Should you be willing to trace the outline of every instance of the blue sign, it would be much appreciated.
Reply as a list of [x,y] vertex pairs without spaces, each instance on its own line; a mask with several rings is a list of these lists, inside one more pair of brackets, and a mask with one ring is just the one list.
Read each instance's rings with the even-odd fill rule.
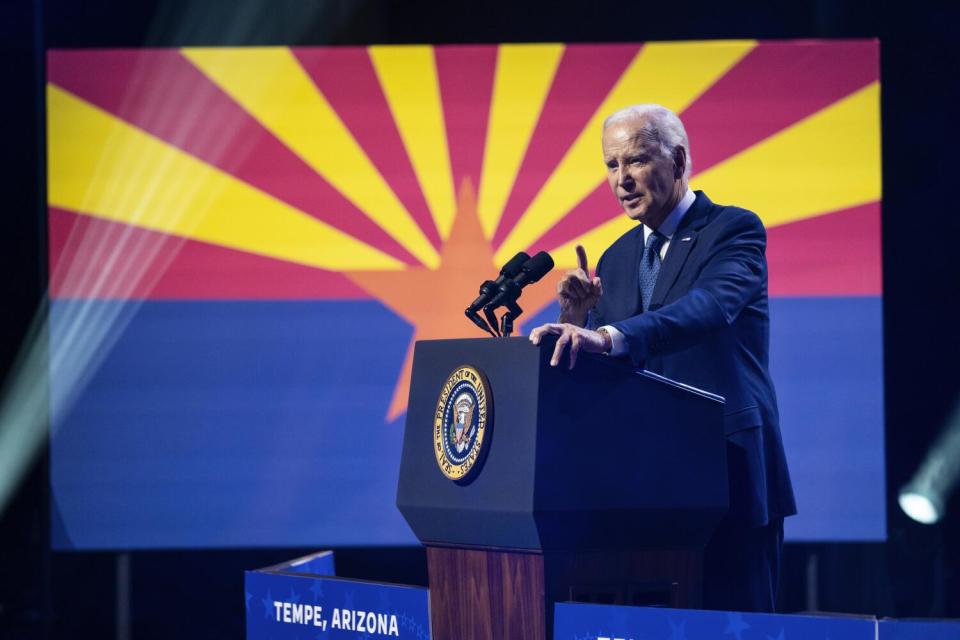
[[327,575],[333,571],[333,553],[325,552],[245,574],[245,593],[248,640],[347,639],[400,638],[410,640],[428,640],[430,636],[428,591],[424,588],[334,578]]
[[960,640],[960,620],[903,621],[897,620],[881,620],[878,624],[878,640]]
[[876,640],[876,620],[872,618],[761,614],[656,608],[574,604],[557,604],[555,608],[554,629],[554,640],[797,640]]

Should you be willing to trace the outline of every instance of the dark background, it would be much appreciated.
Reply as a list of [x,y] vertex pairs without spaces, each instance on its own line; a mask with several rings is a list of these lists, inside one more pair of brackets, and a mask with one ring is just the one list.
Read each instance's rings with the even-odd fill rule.
[[[944,522],[929,527],[910,522],[896,506],[896,490],[909,479],[960,398],[956,328],[960,274],[952,245],[960,235],[952,187],[957,174],[958,48],[960,10],[945,2],[882,3],[850,0],[777,3],[557,1],[549,3],[448,2],[442,3],[360,0],[139,0],[132,2],[65,0],[6,0],[0,4],[0,62],[3,82],[0,184],[4,198],[0,248],[0,374],[6,376],[45,291],[44,54],[45,48],[281,44],[316,45],[400,43],[598,42],[735,38],[880,38],[881,46],[883,181],[884,350],[889,539],[885,544],[788,544],[779,610],[790,612],[808,609],[902,617],[960,617],[960,498],[953,496]],[[107,553],[53,553],[48,549],[47,456],[42,451],[0,520],[0,637],[113,636],[116,611],[116,555]],[[132,635],[136,638],[197,637],[243,637],[242,571],[277,562],[314,549],[137,552],[130,554]],[[420,584],[426,583],[424,555],[420,549],[337,549],[338,574]],[[837,147],[822,154],[845,153]]]

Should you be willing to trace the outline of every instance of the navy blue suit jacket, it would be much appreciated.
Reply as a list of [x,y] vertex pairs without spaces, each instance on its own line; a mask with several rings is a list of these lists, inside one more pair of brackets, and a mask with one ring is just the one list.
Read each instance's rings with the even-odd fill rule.
[[797,513],[782,444],[775,392],[768,370],[769,330],[765,229],[756,214],[740,208],[713,204],[701,191],[671,238],[647,312],[641,312],[637,273],[644,243],[642,224],[620,237],[602,256],[597,268],[604,292],[590,319],[590,326],[612,325],[623,333],[634,365],[725,397],[725,417],[730,485],[730,515],[748,526],[764,525],[773,519]]

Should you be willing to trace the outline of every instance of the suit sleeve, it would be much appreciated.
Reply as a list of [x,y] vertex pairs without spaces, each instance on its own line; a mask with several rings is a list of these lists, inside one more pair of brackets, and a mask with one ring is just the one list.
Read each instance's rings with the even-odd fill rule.
[[755,299],[762,289],[765,277],[765,258],[766,232],[759,218],[752,212],[740,211],[719,235],[690,290],[680,298],[656,310],[643,313],[611,324],[624,334],[630,356],[636,366],[641,366],[650,356],[680,351],[697,343],[733,323],[741,312]]

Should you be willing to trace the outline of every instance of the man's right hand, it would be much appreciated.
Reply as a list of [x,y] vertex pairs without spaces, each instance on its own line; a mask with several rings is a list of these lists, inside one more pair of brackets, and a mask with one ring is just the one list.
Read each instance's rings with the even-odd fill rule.
[[569,271],[559,282],[557,288],[558,300],[561,308],[559,322],[573,324],[579,326],[585,326],[588,311],[596,305],[602,294],[602,288],[599,276],[591,278],[585,251],[581,245],[577,245],[576,249],[578,264],[578,269]]

